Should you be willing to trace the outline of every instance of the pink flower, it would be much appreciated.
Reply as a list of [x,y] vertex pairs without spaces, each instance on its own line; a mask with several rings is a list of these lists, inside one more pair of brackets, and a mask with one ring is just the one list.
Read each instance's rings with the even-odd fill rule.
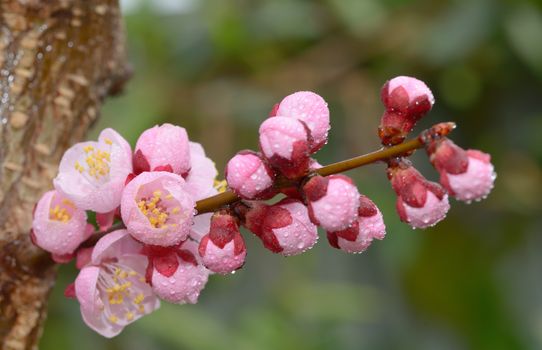
[[294,118],[280,117],[277,116],[266,120],[261,124],[259,131],[260,136],[259,140],[260,144],[260,149],[270,165],[279,171],[285,176],[292,179],[305,175],[307,172],[309,164],[309,135],[304,123]]
[[225,176],[229,187],[240,197],[246,199],[262,199],[274,196],[272,189],[275,176],[274,172],[266,165],[259,154],[251,151],[240,151],[228,163],[225,172]]
[[379,135],[384,145],[391,145],[401,143],[413,128],[416,122],[426,114],[432,107],[435,101],[431,91],[422,81],[411,77],[399,76],[388,81],[383,87],[381,93],[381,98],[386,110],[382,117],[379,129]]
[[309,214],[313,223],[319,225],[327,231],[337,231],[344,230],[356,220],[359,206],[359,193],[357,188],[353,182],[349,177],[342,175],[332,175],[327,177],[317,176],[312,177],[303,187],[304,192],[309,206]]
[[44,194],[37,204],[34,213],[32,228],[32,237],[33,241],[36,245],[49,252],[59,256],[66,255],[71,255],[79,246],[84,241],[91,235],[94,230],[91,224],[87,224],[87,216],[85,211],[76,207],[74,203],[55,190],[52,190]]
[[141,244],[132,239],[126,230],[117,230],[103,237],[96,245],[92,253],[91,263],[82,268],[75,282],[75,293],[80,306],[83,319],[88,326],[103,336],[110,338],[120,333],[125,326],[157,309],[159,305],[159,301],[154,294],[151,287],[145,280],[145,275],[147,260],[144,256],[139,254],[142,248]]
[[195,201],[192,196],[187,190],[187,185],[181,176],[168,172],[144,172],[137,176],[126,186],[122,197],[121,212],[122,218],[130,234],[138,240],[146,244],[165,246],[176,245],[188,237],[193,221]]
[[397,195],[396,208],[401,220],[409,224],[414,228],[425,228],[434,225],[443,219],[450,207],[445,189],[436,183],[428,181],[415,169],[409,164],[404,161],[397,166],[388,169],[388,171],[392,186]]
[[111,129],[105,129],[100,134],[97,142],[91,141],[76,144],[66,151],[60,163],[58,176],[54,179],[54,187],[61,192],[79,208],[86,210],[91,210],[101,213],[107,213],[119,206],[126,178],[132,171],[132,155],[130,146],[118,133]]
[[148,268],[148,275],[152,283],[152,287],[154,291],[160,298],[172,303],[181,304],[190,303],[194,305],[197,301],[200,293],[207,283],[209,272],[201,263],[198,259],[198,244],[192,241],[185,241],[177,248],[169,248],[170,251],[150,258],[151,263]]
[[348,253],[361,253],[367,249],[375,238],[380,240],[384,238],[385,234],[385,226],[381,212],[369,198],[360,194],[360,206],[358,210],[358,219],[349,227],[343,230],[334,232],[327,232],[327,236],[330,243],[333,247],[340,249]]
[[134,158],[134,170],[136,174],[146,171],[157,170],[158,167],[162,171],[170,168],[173,173],[183,176],[187,174],[190,169],[191,163],[188,137],[185,129],[181,127],[166,123],[146,130],[141,134],[136,144]]
[[496,176],[493,166],[490,161],[490,155],[476,150],[464,150],[456,145],[450,139],[445,138],[432,143],[428,148],[431,161],[440,174],[440,182],[447,190],[449,194],[462,201],[469,202],[473,200],[480,200],[484,198],[489,194],[493,187]]
[[196,201],[215,195],[217,192],[214,186],[215,180],[218,173],[214,163],[211,159],[206,156],[203,148],[199,143],[189,142],[191,165],[190,170],[185,177],[186,185],[186,191],[191,194],[194,200]]
[[302,202],[294,199],[286,198],[271,206],[255,203],[253,208],[246,213],[245,222],[245,226],[259,237],[262,241],[265,247],[273,252],[287,256],[298,255],[313,247],[318,238],[317,228],[311,221],[308,215],[308,209]]
[[225,274],[230,273],[242,267],[245,261],[246,251],[245,243],[239,231],[238,220],[226,212],[216,212],[212,218],[209,233],[202,238],[199,247],[199,253],[202,258],[203,264],[210,270],[217,273]]
[[327,142],[328,132],[330,128],[330,113],[326,102],[322,97],[313,92],[307,91],[300,91],[287,96],[279,104],[273,116],[278,116],[295,118],[304,122],[310,131],[312,139],[310,152],[314,153],[320,149]]

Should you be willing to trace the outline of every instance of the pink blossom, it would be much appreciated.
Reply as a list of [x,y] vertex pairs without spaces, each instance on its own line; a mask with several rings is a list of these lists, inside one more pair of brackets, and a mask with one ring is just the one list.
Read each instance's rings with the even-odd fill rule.
[[445,189],[436,183],[428,181],[415,169],[408,162],[402,162],[401,164],[388,170],[392,186],[397,195],[396,208],[401,220],[409,224],[414,228],[425,228],[434,225],[443,219],[450,207]]
[[214,163],[211,159],[206,156],[203,148],[199,143],[189,142],[191,165],[190,171],[185,175],[186,187],[186,191],[191,194],[194,200],[196,201],[215,195],[217,192],[214,186],[216,177],[218,173]]
[[308,209],[301,201],[289,198],[286,198],[271,206],[255,203],[252,209],[246,215],[245,220],[245,226],[259,237],[262,241],[265,247],[273,252],[287,256],[298,255],[313,247],[318,238],[317,228],[311,221],[308,214]]
[[229,188],[233,190],[239,197],[246,199],[260,199],[274,196],[272,189],[275,176],[274,172],[267,166],[260,155],[251,151],[241,151],[236,154],[228,163],[225,171],[225,175]]
[[190,193],[188,193],[187,185],[182,177],[176,174],[157,171],[159,172],[144,172],[137,176],[128,184],[123,192],[121,210],[122,219],[131,235],[138,240],[146,244],[165,246],[176,245],[188,237],[193,221],[195,201]]
[[169,166],[173,173],[184,176],[190,171],[191,161],[188,136],[185,129],[181,127],[166,123],[158,127],[158,125],[144,131],[140,136],[136,144],[134,158],[134,170],[136,174],[146,171],[156,170],[158,168],[163,171]]
[[88,326],[103,336],[110,338],[120,333],[124,327],[145,315],[150,313],[159,307],[159,301],[154,294],[151,287],[145,280],[145,275],[147,260],[144,256],[139,254],[142,248],[141,244],[132,239],[126,230],[117,230],[103,237],[95,246],[90,264],[83,267],[75,281],[75,293],[80,306],[83,319]]
[[177,248],[172,250],[168,253],[151,259],[151,265],[149,265],[149,276],[152,283],[152,287],[154,291],[160,298],[172,303],[181,304],[189,303],[193,304],[197,302],[200,293],[207,283],[209,272],[201,263],[198,259],[198,244],[191,241],[185,241]]
[[349,227],[343,230],[334,232],[327,232],[327,236],[330,243],[333,247],[340,249],[348,253],[361,253],[367,249],[375,238],[380,240],[385,237],[385,226],[381,212],[369,198],[360,194],[360,206],[358,210],[358,219]]
[[71,255],[78,247],[83,242],[92,234],[93,230],[92,225],[87,224],[87,216],[85,211],[76,207],[74,203],[55,190],[52,190],[45,193],[39,201],[35,209],[32,227],[33,240],[35,244],[45,250],[54,254],[59,258],[64,255]]
[[100,134],[97,142],[93,141],[84,142],[76,144],[65,152],[60,163],[58,176],[54,179],[54,187],[61,192],[79,208],[104,213],[110,212],[119,206],[126,178],[132,171],[132,155],[130,145],[115,131],[111,129],[105,129]]
[[298,119],[304,122],[310,131],[312,139],[310,152],[314,153],[320,149],[327,142],[328,132],[330,128],[330,113],[326,102],[322,97],[313,92],[307,91],[300,91],[287,96],[281,101],[276,110],[274,115],[278,116],[294,118]]
[[261,125],[259,131],[260,136],[259,140],[260,144],[260,149],[270,165],[279,171],[288,178],[296,178],[306,174],[309,166],[309,134],[303,122],[293,118],[281,117],[277,116],[266,120]]
[[308,203],[310,216],[313,223],[319,225],[327,231],[337,231],[344,230],[356,220],[359,206],[359,193],[357,188],[353,182],[349,177],[342,175],[332,175],[327,177],[317,176],[312,177],[303,187]]
[[209,233],[202,238],[199,247],[199,253],[202,258],[203,264],[210,270],[217,273],[225,274],[230,273],[242,267],[245,261],[246,251],[245,243],[239,231],[238,220],[226,212],[216,212],[212,218]]
[[440,174],[440,182],[447,190],[449,194],[462,201],[468,202],[485,198],[492,190],[496,176],[493,166],[490,161],[490,155],[476,150],[464,150],[456,145],[450,140],[446,138],[433,143],[427,148],[431,161]]
[[389,80],[383,87],[381,93],[381,99],[386,108],[381,120],[379,131],[379,135],[384,145],[391,145],[401,143],[413,128],[418,120],[424,116],[432,107],[435,101],[430,89],[421,81],[412,77],[400,76]]

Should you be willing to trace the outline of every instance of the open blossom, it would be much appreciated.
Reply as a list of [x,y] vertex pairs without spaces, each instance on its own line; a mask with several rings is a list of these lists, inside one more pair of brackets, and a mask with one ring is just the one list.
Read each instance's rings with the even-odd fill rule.
[[357,220],[349,227],[343,230],[334,232],[327,232],[328,240],[333,247],[340,249],[348,253],[361,253],[367,249],[375,238],[380,240],[385,237],[385,226],[381,212],[369,198],[361,194],[359,199],[360,203]]
[[134,170],[137,175],[144,171],[165,170],[169,170],[174,173],[183,176],[187,174],[191,166],[190,150],[188,136],[185,129],[181,127],[166,123],[158,127],[158,125],[144,131],[140,136],[136,144],[134,156]]
[[241,151],[236,154],[227,164],[225,172],[225,176],[229,187],[242,198],[247,199],[260,199],[268,197],[274,194],[271,190],[274,182],[275,176],[274,172],[265,163],[262,158],[258,153],[250,151]]
[[404,140],[406,136],[414,127],[417,121],[425,115],[432,107],[435,101],[432,93],[425,83],[415,78],[404,76],[398,76],[385,83],[381,92],[381,98],[386,110],[382,116],[379,131],[379,135],[383,144],[388,145],[398,144]]
[[445,217],[450,207],[447,194],[444,188],[438,184],[427,180],[414,168],[405,161],[396,166],[388,169],[390,180],[393,188],[397,195],[396,208],[401,220],[409,224],[414,228],[424,228],[435,225]]
[[260,138],[259,136],[260,149],[270,165],[288,178],[296,178],[305,175],[308,169],[310,157],[309,156],[310,136],[304,123],[296,119],[278,116],[265,120],[261,125],[259,130]]
[[78,246],[90,236],[94,230],[91,224],[87,224],[87,216],[85,211],[76,207],[74,203],[55,190],[52,190],[45,193],[37,204],[34,213],[32,228],[32,239],[35,244],[47,251],[59,256],[72,254]]
[[189,303],[193,304],[197,302],[200,293],[207,283],[209,272],[200,262],[198,252],[198,243],[188,240],[177,247],[169,248],[167,252],[160,252],[159,255],[149,257],[150,262],[147,272],[147,277],[151,282],[153,290],[160,298],[172,303],[181,304]]
[[440,173],[440,183],[447,189],[448,193],[459,200],[468,202],[485,198],[492,189],[496,175],[488,154],[475,150],[464,150],[453,143],[450,139],[445,138],[434,142],[428,148],[431,162]]
[[281,101],[273,112],[273,116],[278,116],[295,118],[304,122],[308,128],[310,132],[312,140],[310,150],[311,153],[315,153],[327,142],[328,132],[330,128],[330,114],[327,104],[323,98],[314,92],[306,91],[300,91],[287,96]]
[[213,161],[207,157],[201,144],[194,142],[189,142],[191,166],[189,171],[184,177],[186,184],[186,191],[191,194],[194,200],[197,201],[214,195],[218,192],[214,187],[215,182],[218,172]]
[[157,171],[159,172],[144,172],[137,176],[128,184],[123,192],[121,210],[122,219],[131,235],[138,240],[146,244],[165,246],[176,245],[188,237],[193,221],[195,202],[191,194],[187,192],[187,186],[182,176],[167,172]]
[[289,198],[285,198],[279,202],[270,206],[260,203],[253,203],[253,207],[246,213],[245,220],[245,226],[259,237],[262,241],[265,247],[273,252],[287,256],[298,255],[313,247],[318,238],[317,228],[311,221],[308,214],[308,209],[301,201]]
[[202,238],[199,245],[199,253],[202,259],[203,264],[210,270],[217,273],[225,274],[230,273],[242,267],[245,261],[246,253],[246,249],[244,241],[239,230],[238,219],[226,212],[216,212],[211,219],[210,229],[209,233]]
[[143,246],[132,239],[126,230],[118,230],[104,236],[96,245],[93,251],[90,263],[82,268],[75,282],[75,295],[80,304],[81,313],[84,321],[91,328],[103,336],[112,337],[121,332],[124,327],[159,307],[159,301],[154,294],[150,285],[145,282],[145,274],[147,263],[146,257],[139,254]]
[[79,208],[104,213],[110,212],[119,206],[126,178],[132,171],[132,155],[130,145],[115,131],[111,129],[105,129],[100,134],[97,142],[93,141],[84,142],[76,144],[66,151],[61,160],[58,174],[54,181],[55,188],[69,199]]
[[345,229],[355,221],[358,215],[359,201],[359,193],[357,188],[351,179],[344,175],[332,175],[327,177],[317,176],[312,177],[303,187],[303,191],[307,199],[309,208],[309,212],[312,222],[319,225],[327,231],[337,231]]

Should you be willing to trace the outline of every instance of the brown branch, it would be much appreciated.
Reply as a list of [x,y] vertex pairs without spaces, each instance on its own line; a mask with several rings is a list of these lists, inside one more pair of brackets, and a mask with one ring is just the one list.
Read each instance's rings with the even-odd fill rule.
[[55,266],[42,251],[31,244],[28,233],[31,226],[32,208],[43,192],[49,189],[61,156],[70,145],[81,140],[90,126],[98,116],[102,101],[106,96],[118,92],[129,75],[125,59],[123,31],[117,0],[32,0],[20,1],[0,0],[0,303],[0,348],[17,350],[36,348],[46,314],[47,298],[56,274]]

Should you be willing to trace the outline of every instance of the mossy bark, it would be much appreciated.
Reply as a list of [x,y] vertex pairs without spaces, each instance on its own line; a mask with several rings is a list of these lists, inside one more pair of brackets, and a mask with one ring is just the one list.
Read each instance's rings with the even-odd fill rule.
[[103,99],[120,91],[129,74],[125,58],[123,29],[117,0],[0,0],[0,343],[3,349],[31,349],[37,347],[47,307],[47,298],[55,278],[56,266],[44,252],[32,245],[29,239],[33,206],[42,193],[50,189],[61,157],[66,148],[82,139],[88,129],[98,116]]

